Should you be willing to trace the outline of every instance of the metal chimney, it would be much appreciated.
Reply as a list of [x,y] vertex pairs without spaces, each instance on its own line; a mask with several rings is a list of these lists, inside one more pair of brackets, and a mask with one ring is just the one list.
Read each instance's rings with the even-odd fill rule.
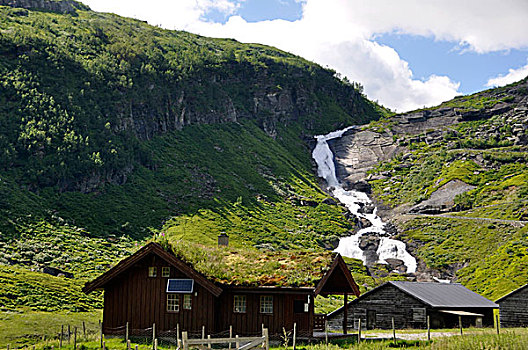
[[229,243],[229,236],[224,232],[222,232],[218,237],[218,245],[219,247],[223,246],[228,247]]

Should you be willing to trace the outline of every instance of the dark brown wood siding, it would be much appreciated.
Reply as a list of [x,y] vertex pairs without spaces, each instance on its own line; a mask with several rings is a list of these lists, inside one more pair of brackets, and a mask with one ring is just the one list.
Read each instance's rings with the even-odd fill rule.
[[[203,324],[208,332],[216,330],[215,317],[215,297],[195,281],[194,290],[191,296],[191,310],[183,310],[183,294],[180,294],[180,312],[168,312],[166,287],[168,278],[190,278],[171,265],[170,277],[162,277],[162,268],[170,265],[156,255],[151,254],[117,277],[105,286],[105,307],[103,315],[104,329],[105,334],[118,333],[128,321],[130,330],[139,330],[149,328],[155,323],[159,332],[176,329],[177,325],[183,330],[191,332],[200,332]],[[157,277],[148,277],[148,267],[157,267]]]
[[[261,334],[262,326],[268,328],[270,335],[277,335],[282,334],[284,328],[288,331],[292,330],[295,322],[299,336],[307,336],[312,334],[313,330],[313,317],[314,311],[313,300],[313,296],[310,291],[293,293],[287,292],[264,292],[257,289],[253,290],[238,289],[229,289],[220,296],[218,324],[228,330],[230,325],[233,327],[233,334],[246,335]],[[273,314],[265,314],[260,312],[260,296],[273,296]],[[234,295],[241,295],[246,296],[247,304],[246,313],[238,313],[234,312]],[[308,298],[310,298],[309,308],[307,312],[294,312],[294,303],[297,299],[299,302],[308,303]]]
[[503,299],[497,302],[500,307],[500,322],[502,327],[528,327],[528,286],[527,286],[507,296]]

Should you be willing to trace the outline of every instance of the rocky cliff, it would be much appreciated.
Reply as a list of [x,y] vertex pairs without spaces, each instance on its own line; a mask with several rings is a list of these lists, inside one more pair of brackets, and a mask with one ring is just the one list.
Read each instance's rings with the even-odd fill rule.
[[[465,138],[456,127],[462,123],[472,121],[482,121],[471,131],[471,138],[475,141],[480,140],[484,142],[492,140],[498,144],[502,142],[510,146],[526,146],[528,142],[528,80],[524,79],[520,83],[500,89],[494,89],[471,96],[462,96],[437,107],[393,116],[389,119],[374,123],[360,131],[352,129],[341,138],[331,143],[337,162],[337,172],[340,179],[353,187],[358,182],[386,179],[388,174],[382,171],[376,174],[371,171],[381,163],[399,156],[404,160],[399,167],[403,168],[412,166],[410,150],[410,146],[422,142],[429,146],[445,142],[448,148],[457,148],[459,139]],[[471,155],[481,163],[486,161],[476,155]],[[508,133],[503,133],[503,129],[508,129]]]
[[[528,267],[528,246],[526,226],[528,219],[528,77],[521,81],[502,88],[492,89],[468,96],[460,96],[437,107],[393,116],[370,124],[361,130],[351,130],[331,144],[338,164],[338,175],[347,187],[370,193],[378,205],[380,215],[393,223],[398,238],[406,242],[409,250],[418,260],[418,279],[435,278],[460,281],[487,295],[496,295],[527,282],[526,277],[518,272]],[[497,282],[493,288],[489,281],[491,277]]]
[[89,10],[89,7],[77,1],[71,0],[0,0],[0,6],[8,6],[16,8],[20,8],[53,12],[65,14],[68,13],[75,13],[76,10]]

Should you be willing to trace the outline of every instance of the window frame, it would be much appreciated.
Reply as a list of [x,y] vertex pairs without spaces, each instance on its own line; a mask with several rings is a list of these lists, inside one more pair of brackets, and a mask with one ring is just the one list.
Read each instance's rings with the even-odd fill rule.
[[180,296],[179,294],[171,293],[167,293],[166,304],[166,311],[168,312],[175,313],[180,312]]
[[170,267],[162,267],[162,271],[161,274],[163,278],[170,278]]
[[247,311],[247,296],[245,295],[234,295],[233,302],[233,312],[236,313],[241,314],[245,314]]
[[192,310],[192,294],[183,294],[182,307],[183,310]]
[[148,271],[148,276],[149,278],[153,278],[157,277],[157,267],[153,266],[149,266]]
[[260,298],[260,305],[259,310],[261,314],[273,314],[273,296],[269,295],[261,295]]

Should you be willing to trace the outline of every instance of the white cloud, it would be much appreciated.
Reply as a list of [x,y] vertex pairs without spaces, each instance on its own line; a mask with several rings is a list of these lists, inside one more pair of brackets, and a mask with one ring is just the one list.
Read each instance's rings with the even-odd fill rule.
[[226,15],[230,15],[234,13],[239,6],[240,0],[236,2],[229,0],[151,0],[147,1],[141,0],[82,0],[82,2],[88,5],[93,11],[110,12],[125,16],[148,21],[149,24],[161,26],[165,28],[184,30],[190,25],[201,21],[202,15],[212,10],[216,10]]
[[[431,37],[435,39],[452,41],[463,49],[481,53],[499,50],[528,47],[528,0],[502,0],[499,6],[496,0],[369,0],[298,0],[303,6],[303,17],[296,21],[273,20],[249,23],[235,13],[240,0],[152,0],[147,2],[136,0],[83,0],[95,10],[112,12],[146,20],[150,23],[172,29],[181,29],[207,36],[234,38],[242,42],[257,42],[274,46],[330,67],[363,85],[368,96],[388,107],[402,111],[437,104],[458,95],[459,83],[451,81],[450,77],[433,75],[423,80],[415,79],[408,65],[392,48],[377,44],[374,37],[378,34],[393,32]],[[213,9],[225,13],[229,20],[224,24],[205,22],[202,16]]]
[[502,86],[507,85],[520,80],[528,76],[528,63],[526,65],[517,69],[509,69],[508,74],[504,75],[498,75],[497,77],[491,78],[487,81],[486,86],[491,87],[498,87]]
[[457,42],[462,46],[480,53],[517,48],[524,48],[528,46],[528,1],[524,0],[503,0],[499,2],[495,0],[384,0],[308,0],[304,8],[304,16],[318,18],[325,17],[327,21],[332,18],[338,18],[340,22],[352,23],[364,29],[367,35],[392,32],[433,37],[437,40],[445,40]]

